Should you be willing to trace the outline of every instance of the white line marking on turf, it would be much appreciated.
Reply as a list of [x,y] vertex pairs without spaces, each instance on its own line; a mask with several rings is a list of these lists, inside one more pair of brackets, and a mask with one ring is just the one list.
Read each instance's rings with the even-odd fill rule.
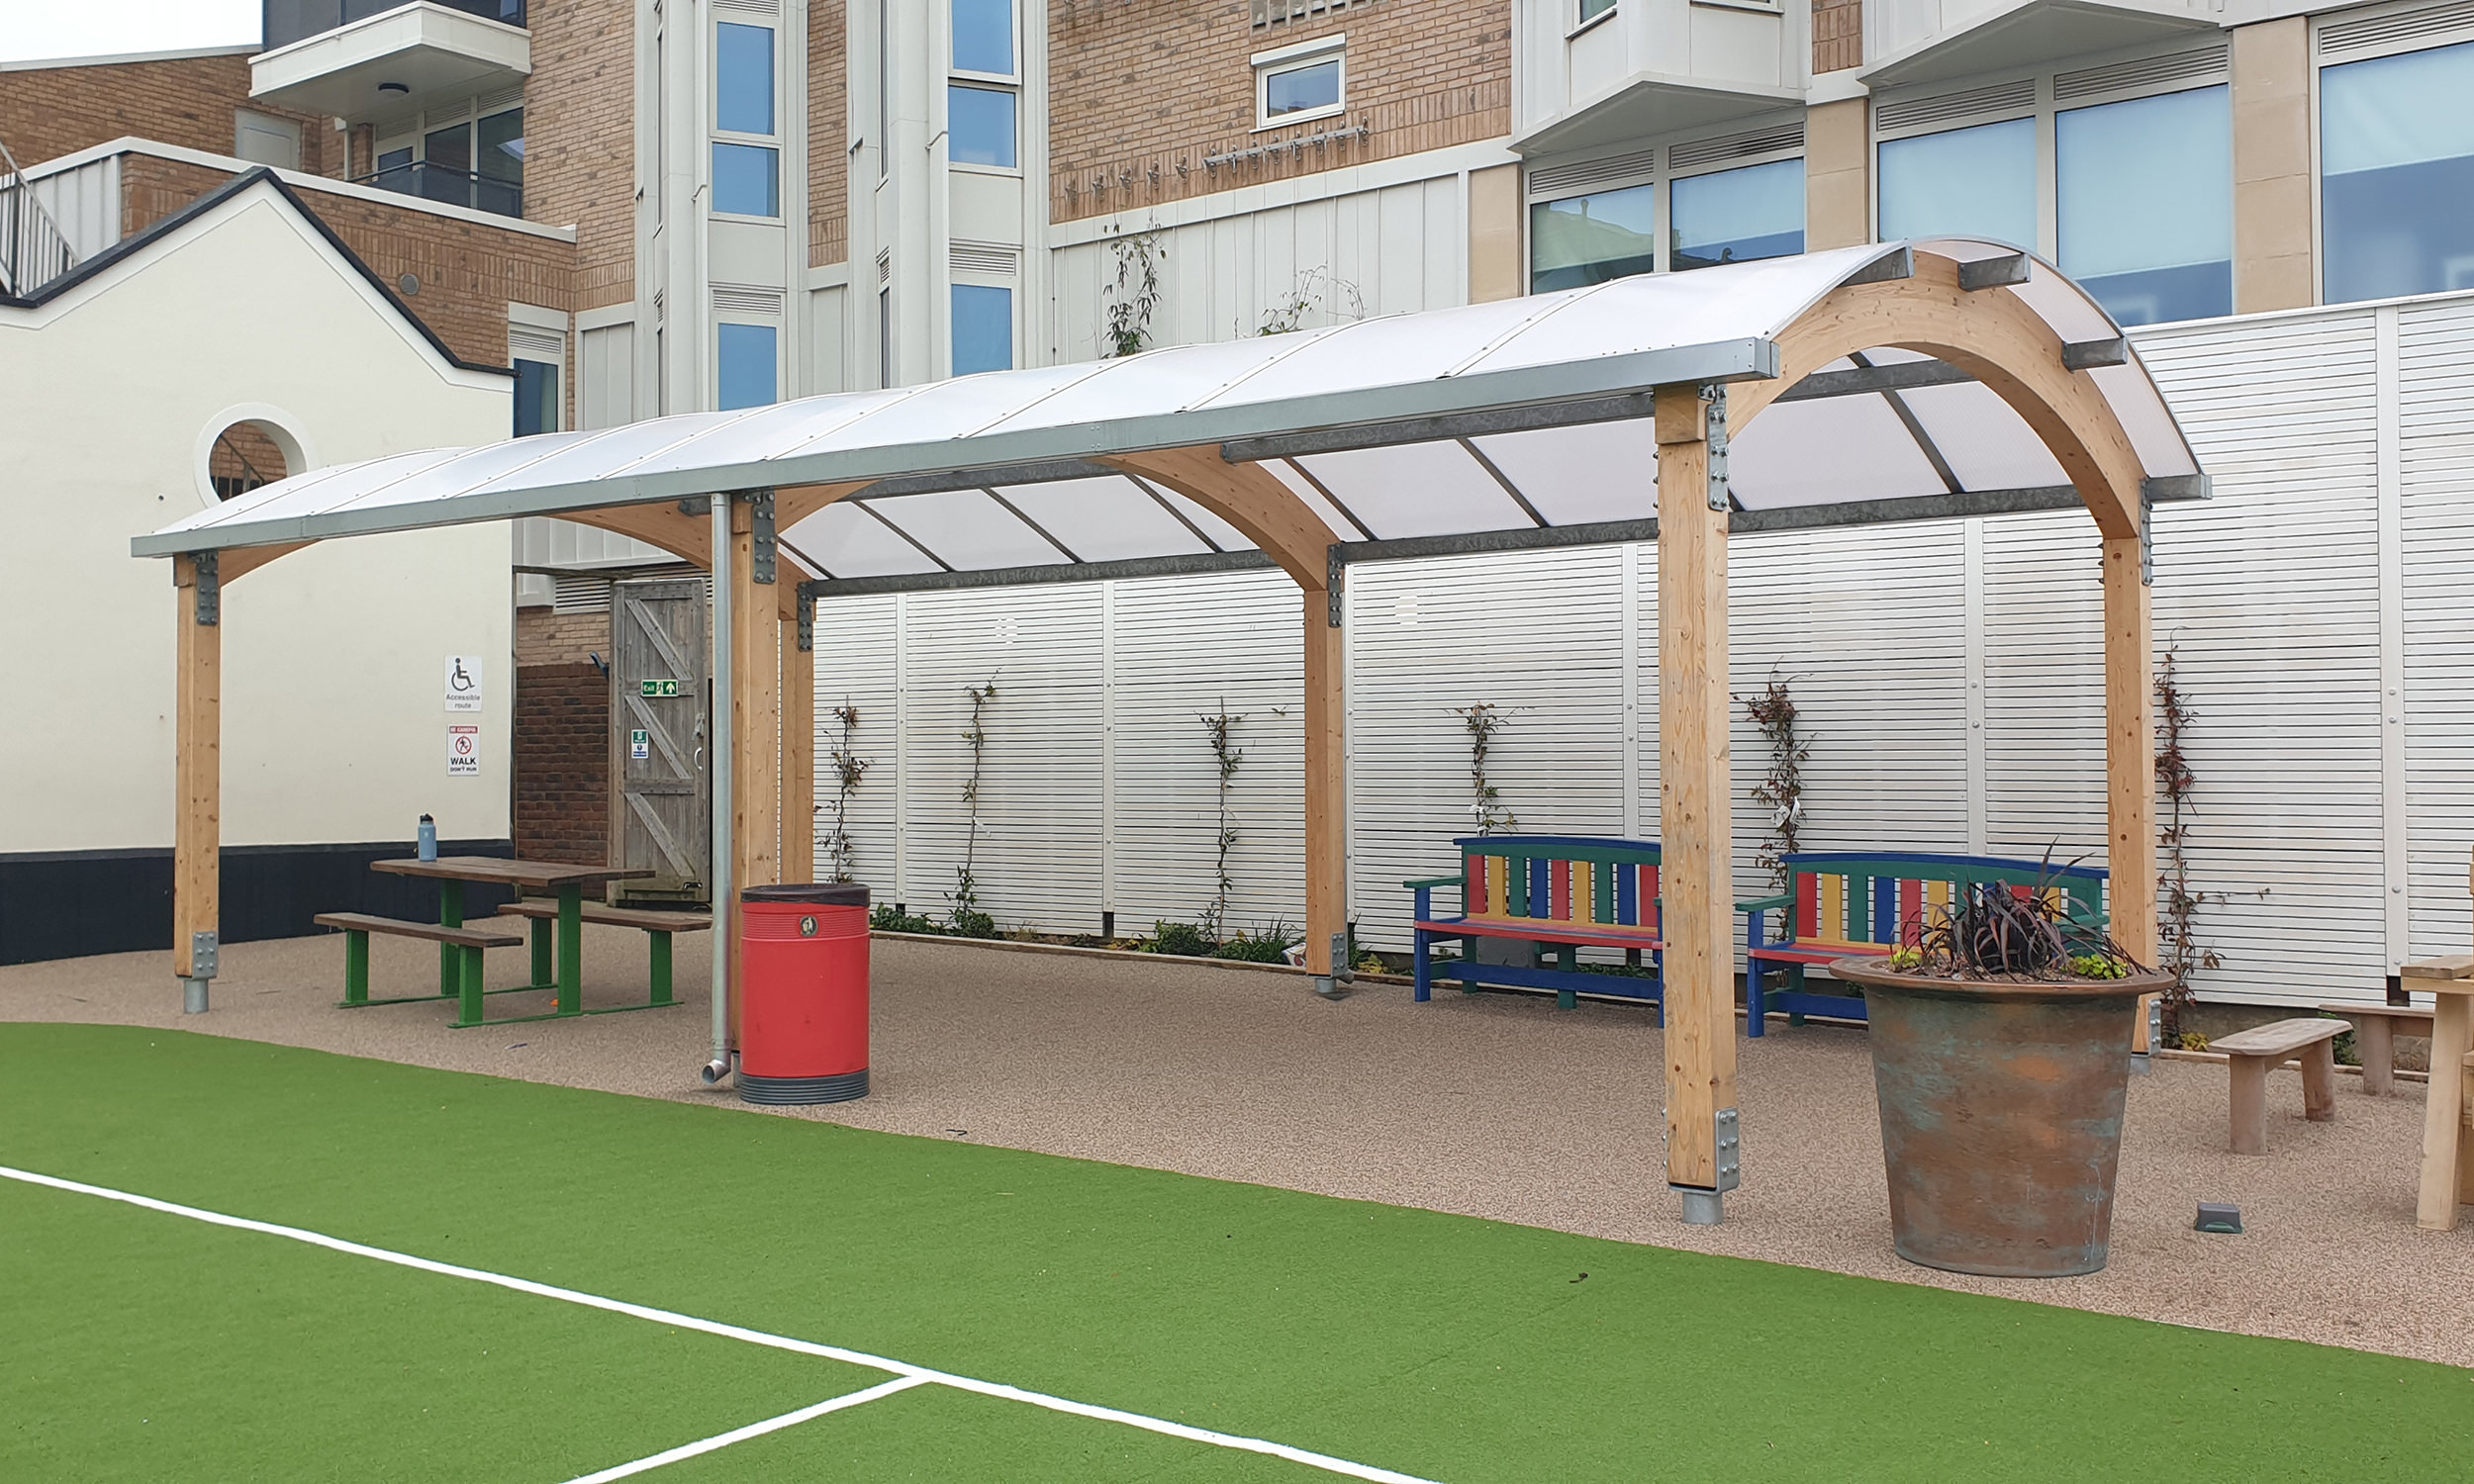
[[797,1353],[837,1360],[981,1395],[1017,1402],[1060,1413],[1115,1423],[1182,1439],[1272,1456],[1376,1484],[1437,1484],[1427,1479],[1266,1440],[1228,1434],[951,1373],[834,1345],[823,1345],[378,1248],[299,1228],[229,1215],[0,1164],[0,1176],[24,1183],[86,1195],[223,1227],[272,1236],[417,1270],[458,1278]]
[[618,1466],[576,1478],[569,1484],[607,1484],[719,1449],[735,1443],[798,1425],[834,1412],[858,1406],[931,1382],[925,1376],[901,1376],[889,1381]]

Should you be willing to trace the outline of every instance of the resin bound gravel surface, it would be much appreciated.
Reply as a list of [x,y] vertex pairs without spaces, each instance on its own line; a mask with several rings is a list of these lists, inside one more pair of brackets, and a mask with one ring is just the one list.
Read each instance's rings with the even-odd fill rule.
[[[2297,1073],[2270,1076],[2270,1155],[2238,1158],[2227,1149],[2227,1073],[2218,1066],[2168,1062],[2133,1080],[2110,1265],[2097,1275],[2057,1280],[1996,1280],[1917,1268],[1892,1255],[1869,1064],[1860,1030],[1776,1024],[1766,1039],[1739,1043],[1746,1175],[1719,1228],[1685,1227],[1662,1178],[1662,1037],[1644,1007],[1444,992],[1421,1007],[1403,986],[1372,985],[1327,1003],[1291,974],[929,942],[876,944],[872,1096],[856,1103],[766,1113],[1139,1165],[2235,1332],[2304,1340],[2474,1367],[2474,1220],[2446,1235],[2419,1232],[2413,1214],[2424,1097],[2418,1083],[2377,1099],[2341,1077],[2334,1123],[2304,1122]],[[0,968],[0,1019],[152,1025],[670,1100],[739,1105],[698,1079],[710,1044],[706,939],[679,942],[680,1009],[453,1031],[444,1003],[336,1010],[343,948],[336,937],[227,946],[211,1014],[185,1017],[163,953]],[[644,938],[628,929],[586,928],[587,1006],[641,1002]],[[435,952],[422,943],[374,940],[375,993],[407,993],[435,982]],[[2238,1202],[2249,1232],[2235,1238],[2190,1230],[2199,1200]],[[492,955],[491,986],[524,982],[523,950]],[[526,996],[497,996],[493,1015],[531,1009]]]

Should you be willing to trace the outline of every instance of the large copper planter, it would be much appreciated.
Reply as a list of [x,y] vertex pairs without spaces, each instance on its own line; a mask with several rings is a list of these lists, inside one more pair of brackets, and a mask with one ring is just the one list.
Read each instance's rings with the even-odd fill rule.
[[2131,1050],[2140,997],[2171,982],[2165,975],[2055,983],[1953,979],[1888,972],[1875,959],[1833,962],[1829,974],[1864,988],[1896,1252],[1907,1260],[1942,1269],[1996,1276],[2066,1276],[2099,1271],[2107,1260]]

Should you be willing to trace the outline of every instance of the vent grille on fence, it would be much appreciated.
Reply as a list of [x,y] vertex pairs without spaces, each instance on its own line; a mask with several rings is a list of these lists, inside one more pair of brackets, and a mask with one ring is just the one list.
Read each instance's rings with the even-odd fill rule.
[[2462,0],[2458,3],[2324,25],[2317,31],[2316,44],[2319,54],[2327,56],[2378,46],[2402,41],[2422,39],[2457,32],[2474,32],[2474,0]]
[[1019,249],[1010,245],[954,240],[950,248],[950,265],[953,271],[997,275],[1011,275],[1017,270]]
[[1878,130],[1900,129],[1997,113],[2006,113],[2033,108],[2037,97],[2033,78],[2013,82],[1957,92],[1877,102],[1875,108],[1875,125]]
[[637,569],[615,569],[604,572],[557,572],[549,574],[552,585],[552,609],[558,613],[585,613],[607,611],[611,608],[614,583],[623,581],[654,579],[694,579],[701,582],[708,602],[712,596],[710,575],[682,565]]
[[1256,29],[1305,19],[1311,16],[1338,12],[1346,9],[1353,0],[1250,0],[1252,23]]
[[771,18],[779,14],[778,0],[714,0],[714,8],[718,11],[732,11]]
[[1800,120],[1791,124],[1715,139],[1690,141],[1669,146],[1669,167],[1675,170],[1684,170],[1718,162],[1786,150],[1800,149],[1804,143],[1804,126]]
[[876,257],[877,281],[881,288],[890,282],[890,248],[879,252]]
[[713,288],[713,306],[715,313],[763,316],[779,316],[784,309],[785,295],[782,289],[768,287],[715,284]]
[[664,324],[666,317],[665,291],[657,288],[652,297],[652,323],[658,327]]
[[1646,181],[1654,174],[1655,150],[1645,150],[1571,164],[1535,168],[1529,172],[1528,191],[1532,198],[1566,194],[1589,187],[1637,180]]
[[562,363],[564,354],[564,334],[557,330],[511,324],[508,336],[511,358],[521,358],[555,364]]
[[2222,81],[2228,75],[2230,47],[2220,45],[2055,75],[2054,98],[2061,102],[2121,91],[2160,89],[2180,84],[2201,84]]

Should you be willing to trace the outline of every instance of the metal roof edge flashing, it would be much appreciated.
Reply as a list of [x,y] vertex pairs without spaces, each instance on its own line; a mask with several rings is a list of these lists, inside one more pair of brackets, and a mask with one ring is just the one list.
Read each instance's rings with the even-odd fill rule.
[[2186,475],[2145,477],[2141,482],[2141,496],[2144,503],[2150,505],[2206,502],[2213,499],[2213,481],[2204,471]]

